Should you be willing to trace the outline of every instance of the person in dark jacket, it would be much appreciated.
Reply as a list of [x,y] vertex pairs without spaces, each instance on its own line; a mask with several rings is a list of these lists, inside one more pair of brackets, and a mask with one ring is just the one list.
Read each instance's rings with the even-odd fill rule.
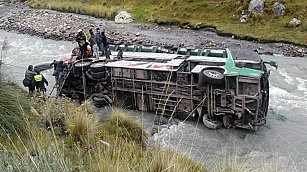
[[81,51],[79,58],[78,56],[77,60],[84,58],[87,58],[92,57],[93,53],[92,55],[92,51],[89,43],[82,39],[81,41],[80,39],[80,53]]
[[54,68],[53,76],[55,76],[56,82],[56,84],[59,84],[60,82],[60,80],[62,77],[63,72],[66,67],[67,69],[67,67],[64,63],[63,61],[58,61],[54,60],[50,65],[51,67],[53,64]]
[[103,49],[102,36],[99,28],[96,28],[96,35],[95,33],[96,37],[97,45],[98,45],[99,51],[103,51]]
[[77,34],[76,37],[76,41],[80,47],[80,42],[81,40],[85,40],[86,42],[86,36],[82,29],[79,29]]
[[101,54],[106,55],[107,45],[108,47],[107,38],[104,31],[100,31],[99,27],[98,29],[97,27],[96,32],[97,32],[96,35],[97,44],[99,48],[99,50],[103,53]]
[[48,82],[42,74],[41,75],[39,70],[36,70],[36,75],[34,76],[35,86],[38,92],[42,91],[45,92],[46,92],[46,88],[44,84],[46,84],[48,87]]
[[33,70],[33,66],[31,65],[29,65],[27,70],[25,72],[25,77],[23,81],[23,85],[26,87],[28,87],[29,91],[29,93],[33,93],[33,92],[35,89],[34,77],[36,74]]
[[104,31],[101,32],[102,37],[102,41],[104,48],[105,50],[107,46],[108,46],[107,39],[107,38]]

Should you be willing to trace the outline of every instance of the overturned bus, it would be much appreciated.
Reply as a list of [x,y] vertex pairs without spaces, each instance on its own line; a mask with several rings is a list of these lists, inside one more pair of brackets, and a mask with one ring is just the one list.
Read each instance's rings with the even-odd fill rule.
[[268,64],[277,68],[277,64],[272,61],[263,61],[256,52],[242,49],[211,49],[213,48],[203,49],[181,48],[174,52],[167,51],[156,46],[148,47],[136,45],[110,45],[110,54],[107,59],[101,56],[99,60],[93,59],[84,59],[76,61],[65,71],[61,85],[58,89],[58,95],[64,95],[71,98],[80,100],[91,99],[98,108],[116,102],[122,102],[126,107],[139,110],[182,119],[194,118],[202,120],[206,127],[216,129],[224,126],[225,128],[236,127],[256,130],[258,126],[265,124],[269,101],[269,76],[270,72],[265,65]]

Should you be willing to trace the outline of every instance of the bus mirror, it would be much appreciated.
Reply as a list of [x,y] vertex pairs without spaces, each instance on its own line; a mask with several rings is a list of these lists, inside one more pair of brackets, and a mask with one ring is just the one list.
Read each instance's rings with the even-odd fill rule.
[[263,63],[268,64],[271,66],[276,68],[277,69],[278,68],[278,64],[274,61],[266,61]]

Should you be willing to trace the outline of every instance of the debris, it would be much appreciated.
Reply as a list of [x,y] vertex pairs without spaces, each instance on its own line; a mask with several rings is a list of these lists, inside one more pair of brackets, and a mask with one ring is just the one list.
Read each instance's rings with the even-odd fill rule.
[[202,23],[199,22],[195,24],[194,29],[201,29],[201,27]]
[[289,23],[290,26],[295,27],[299,26],[301,24],[301,20],[297,19],[298,18],[293,18]]
[[100,139],[100,143],[101,143],[109,147],[110,147],[110,144],[105,141],[101,140]]
[[247,21],[248,15],[242,15],[240,18],[240,22],[243,23],[245,23]]

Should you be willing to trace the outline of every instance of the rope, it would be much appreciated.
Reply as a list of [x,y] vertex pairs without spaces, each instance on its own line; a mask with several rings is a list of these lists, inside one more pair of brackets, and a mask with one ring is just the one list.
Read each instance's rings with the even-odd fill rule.
[[83,91],[84,97],[84,101],[86,98],[86,82],[85,84],[86,80],[85,82],[85,76],[83,68],[84,64],[84,53],[82,56],[82,67],[81,65],[82,69],[82,73],[83,87],[84,88]]

